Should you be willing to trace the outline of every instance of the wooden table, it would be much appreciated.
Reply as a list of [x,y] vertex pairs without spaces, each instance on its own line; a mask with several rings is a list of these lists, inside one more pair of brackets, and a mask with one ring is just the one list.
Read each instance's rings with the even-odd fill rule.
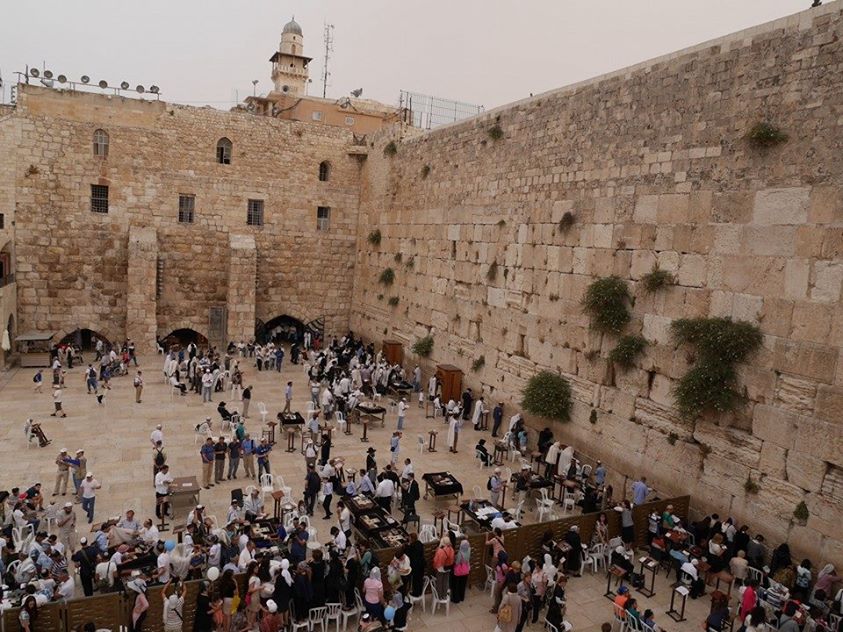
[[273,445],[276,443],[275,438],[275,427],[279,424],[275,421],[268,421],[267,425],[269,429],[268,432],[268,440],[269,444]]

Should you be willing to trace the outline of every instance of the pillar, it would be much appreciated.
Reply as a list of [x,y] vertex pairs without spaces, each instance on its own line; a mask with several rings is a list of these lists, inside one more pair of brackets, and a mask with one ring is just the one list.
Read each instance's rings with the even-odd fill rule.
[[126,337],[134,342],[139,353],[147,353],[154,352],[156,348],[157,324],[157,272],[158,250],[157,234],[154,228],[132,226],[129,231],[127,286]]
[[254,236],[230,234],[230,243],[228,278],[227,307],[228,316],[227,321],[228,341],[250,340],[254,337],[255,327],[256,273],[257,254]]

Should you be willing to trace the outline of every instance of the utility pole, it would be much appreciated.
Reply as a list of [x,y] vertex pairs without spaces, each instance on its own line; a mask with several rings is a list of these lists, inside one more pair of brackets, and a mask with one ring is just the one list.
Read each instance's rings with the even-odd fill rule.
[[323,91],[322,97],[326,99],[326,94],[328,78],[330,74],[328,68],[330,54],[333,50],[333,33],[334,25],[326,23],[325,22],[323,35],[324,43],[324,62],[322,75]]

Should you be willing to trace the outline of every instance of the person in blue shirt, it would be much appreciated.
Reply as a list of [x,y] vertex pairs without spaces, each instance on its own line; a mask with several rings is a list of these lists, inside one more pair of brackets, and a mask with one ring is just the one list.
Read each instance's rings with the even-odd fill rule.
[[595,481],[598,487],[603,485],[605,481],[606,475],[606,469],[602,462],[598,460],[594,473],[595,477]]
[[632,484],[633,500],[634,505],[640,505],[644,503],[648,494],[649,494],[651,490],[646,483],[646,477],[641,476],[639,480],[636,481]]
[[212,439],[209,437],[200,449],[200,453],[202,464],[203,488],[208,489],[215,484],[211,482],[215,458],[215,447]]
[[257,446],[254,440],[250,438],[250,434],[246,433],[241,441],[242,454],[245,473],[247,478],[255,479],[254,454]]
[[306,546],[309,535],[306,527],[307,523],[301,522],[298,526],[297,530],[290,536],[290,559],[291,565],[296,565],[300,562],[305,560],[307,551]]
[[268,454],[272,448],[268,443],[267,438],[262,438],[260,443],[255,450],[255,454],[257,455],[258,471],[258,481],[263,473],[270,474],[270,467]]
[[502,422],[503,414],[503,402],[499,402],[495,407],[492,414],[493,420],[492,437],[497,437]]
[[284,356],[284,351],[282,347],[279,346],[275,351],[276,361],[276,369],[280,374],[281,370]]

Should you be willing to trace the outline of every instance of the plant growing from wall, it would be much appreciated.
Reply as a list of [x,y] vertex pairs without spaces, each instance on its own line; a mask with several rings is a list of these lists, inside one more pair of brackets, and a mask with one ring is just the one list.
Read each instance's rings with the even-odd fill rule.
[[377,300],[379,301],[383,300],[384,296],[383,294],[378,294],[377,296]]
[[588,287],[582,301],[585,312],[590,316],[592,327],[598,331],[606,333],[620,333],[631,318],[627,305],[629,293],[626,283],[615,275],[596,280]]
[[677,383],[674,394],[680,414],[688,418],[693,418],[706,411],[721,413],[733,410],[738,406],[742,398],[734,389],[737,378],[736,365],[761,346],[762,336],[758,327],[748,322],[732,320],[728,318],[677,319],[671,326],[673,334],[678,342],[693,345],[697,351],[697,362]]
[[758,148],[764,148],[771,147],[788,141],[788,135],[775,125],[767,121],[756,122],[747,134],[747,138],[751,145]]
[[398,150],[397,145],[394,141],[390,141],[384,148],[383,152],[385,156],[390,157],[396,155]]
[[434,344],[434,340],[432,336],[429,335],[416,340],[411,349],[413,353],[422,357],[429,357],[432,352]]
[[490,139],[497,141],[503,138],[504,134],[503,129],[497,123],[495,125],[488,129],[487,133]]
[[550,419],[561,421],[569,421],[572,397],[570,384],[565,378],[558,374],[548,371],[541,371],[529,379],[523,391],[522,407],[529,413]]
[[421,175],[422,179],[426,179],[429,175],[432,168],[428,165],[426,164],[422,167],[421,171]]
[[367,241],[374,246],[379,246],[382,239],[382,235],[380,229],[375,229],[368,234]]
[[397,296],[391,296],[388,300],[388,305],[389,305],[393,307],[397,306],[399,303],[399,297]]
[[749,474],[744,484],[744,489],[747,494],[757,494],[760,490],[759,486],[756,481],[754,481]]
[[597,411],[596,409],[592,409],[589,416],[589,420],[591,424],[596,425],[598,417]]
[[573,226],[575,222],[575,218],[574,214],[567,210],[563,215],[559,222],[558,226],[561,233],[563,234],[567,233],[569,229]]
[[609,360],[624,368],[629,368],[633,366],[636,358],[644,349],[648,343],[646,339],[638,335],[625,335],[620,338],[616,346],[609,354]]
[[404,264],[406,268],[410,270],[414,268],[414,257],[410,257],[406,263]]
[[496,261],[493,261],[490,265],[487,271],[486,278],[490,281],[494,281],[497,277],[498,269],[498,265]]
[[673,285],[675,283],[675,279],[673,275],[667,271],[660,269],[657,264],[652,270],[652,271],[642,276],[641,281],[645,291],[648,293],[653,293],[669,285]]
[[473,372],[478,372],[484,367],[485,363],[485,356],[481,355],[473,362],[471,367]]
[[394,282],[395,278],[395,274],[393,268],[387,268],[382,271],[379,277],[379,282],[386,286],[391,286]]
[[667,442],[671,445],[675,445],[679,438],[678,434],[674,432],[670,432],[667,438]]
[[793,511],[793,517],[799,522],[803,524],[807,522],[810,514],[806,504],[804,501],[800,501]]
[[506,221],[504,219],[500,219],[497,223],[498,228],[502,228],[506,225]]
[[397,252],[394,256],[394,261],[397,263],[401,263],[403,256],[401,252]]

